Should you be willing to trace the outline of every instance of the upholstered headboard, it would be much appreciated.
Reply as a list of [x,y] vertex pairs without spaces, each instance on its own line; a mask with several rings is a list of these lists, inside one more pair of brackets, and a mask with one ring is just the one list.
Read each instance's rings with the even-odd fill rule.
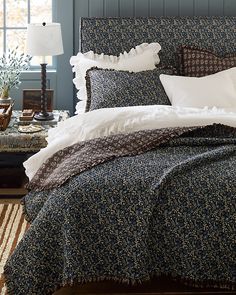
[[163,64],[177,66],[178,64],[178,57],[177,52],[179,45],[185,44],[198,46],[198,47],[212,50],[220,55],[236,52],[236,17],[161,17],[159,18],[82,18],[80,31],[81,49],[82,53],[93,49],[97,53],[111,54],[116,55],[124,51],[128,51],[133,47],[144,42],[158,42],[162,45],[161,58]]

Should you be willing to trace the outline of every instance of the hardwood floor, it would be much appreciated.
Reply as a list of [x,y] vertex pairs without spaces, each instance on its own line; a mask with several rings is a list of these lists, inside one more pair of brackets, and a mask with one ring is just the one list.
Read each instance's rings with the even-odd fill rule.
[[0,204],[7,204],[11,203],[15,204],[20,203],[21,198],[19,197],[15,198],[17,197],[0,197]]

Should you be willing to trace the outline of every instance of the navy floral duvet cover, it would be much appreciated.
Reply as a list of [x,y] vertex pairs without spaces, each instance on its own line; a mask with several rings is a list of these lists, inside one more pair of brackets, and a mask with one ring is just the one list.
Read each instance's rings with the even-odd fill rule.
[[[145,144],[144,150],[137,149],[137,144],[133,144],[132,152],[113,156],[83,169],[78,174],[74,172],[63,180],[63,184],[56,182],[47,188],[50,182],[39,182],[39,187],[31,182],[32,190],[23,200],[26,217],[31,224],[30,228],[5,266],[5,275],[9,294],[19,295],[32,294],[51,294],[60,287],[82,282],[98,281],[107,279],[130,283],[141,282],[156,276],[165,274],[194,286],[208,286],[235,289],[236,285],[236,129],[222,125],[212,125],[205,127],[179,131],[152,145],[152,135]],[[40,173],[48,175],[43,167]],[[158,134],[155,130],[150,133]]]

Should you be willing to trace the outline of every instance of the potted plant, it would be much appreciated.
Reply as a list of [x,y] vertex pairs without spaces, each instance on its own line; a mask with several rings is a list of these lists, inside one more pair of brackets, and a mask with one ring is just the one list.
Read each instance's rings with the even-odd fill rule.
[[0,57],[0,103],[10,102],[9,93],[10,89],[16,87],[21,83],[19,78],[22,72],[23,71],[29,69],[30,65],[30,60],[33,58],[28,55],[23,54],[25,53],[19,54],[17,52],[18,47],[14,48],[16,49],[11,50],[9,49],[7,53],[3,53],[2,57]]

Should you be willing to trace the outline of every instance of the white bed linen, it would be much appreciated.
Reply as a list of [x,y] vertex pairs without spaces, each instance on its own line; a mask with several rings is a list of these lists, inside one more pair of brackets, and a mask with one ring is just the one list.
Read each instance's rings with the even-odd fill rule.
[[82,141],[116,134],[127,133],[141,130],[161,128],[169,127],[198,126],[216,123],[220,123],[234,127],[236,127],[236,109],[230,111],[226,111],[222,109],[212,108],[205,108],[201,109],[193,108],[185,108],[159,105],[151,106],[140,106],[102,109],[97,110],[72,117],[65,121],[59,123],[57,127],[49,130],[48,139],[48,146],[42,149],[36,154],[29,158],[24,164],[27,176],[31,179],[40,167],[42,163],[56,152],[66,147]]
[[211,107],[226,108],[230,109],[232,108],[236,108],[236,67],[226,70],[210,75],[202,77],[189,77],[169,75],[161,74],[160,79],[166,92],[168,96],[172,106],[202,108],[206,106]]

